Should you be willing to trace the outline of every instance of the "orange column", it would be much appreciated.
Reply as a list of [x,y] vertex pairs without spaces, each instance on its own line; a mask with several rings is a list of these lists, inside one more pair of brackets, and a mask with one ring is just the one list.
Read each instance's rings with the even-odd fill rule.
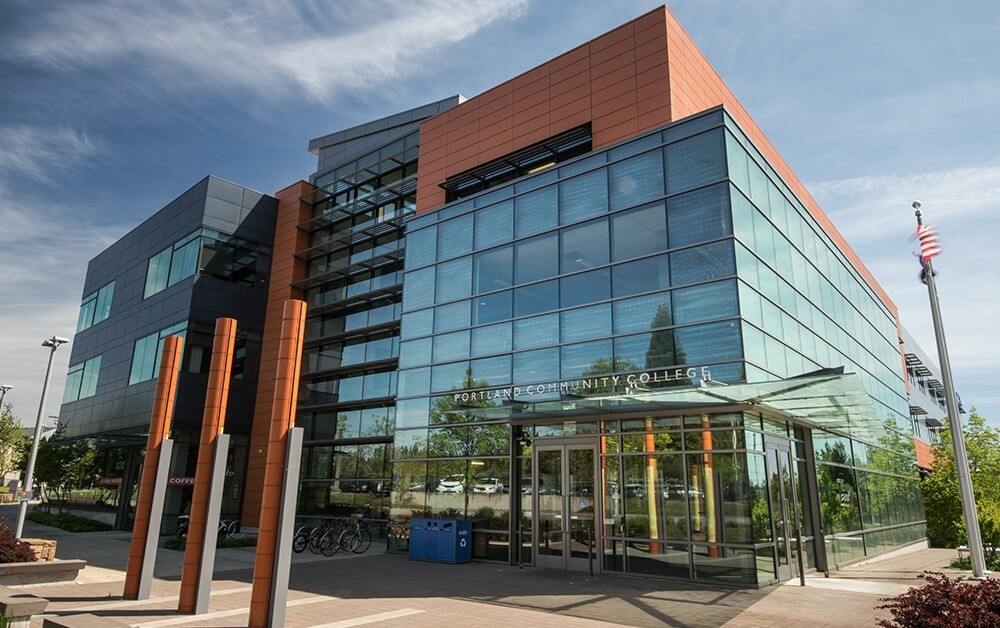
[[275,385],[274,399],[266,454],[256,557],[253,576],[249,618],[249,628],[263,628],[267,626],[274,572],[276,537],[285,465],[287,435],[294,422],[297,400],[306,312],[306,302],[298,300],[287,300],[284,307]]
[[[138,600],[140,579],[146,547],[147,535],[151,518],[151,510],[156,472],[159,463],[161,442],[168,436],[172,423],[173,413],[183,342],[182,337],[170,335],[165,338],[161,356],[160,367],[154,399],[137,503],[127,566],[126,578],[123,596],[126,600]],[[128,498],[122,494],[121,499]]]
[[645,425],[646,431],[644,439],[646,483],[647,507],[649,538],[655,540],[649,544],[649,554],[655,555],[660,553],[660,545],[656,541],[659,537],[658,520],[660,496],[656,486],[657,470],[655,435],[651,431],[653,427],[653,418],[645,418]]
[[[713,449],[709,415],[703,414],[701,418],[702,430],[702,441],[703,449],[707,452],[703,455],[704,463],[705,494],[706,524],[706,542],[717,542],[717,520],[713,455],[709,452]],[[707,553],[711,557],[719,557],[719,548],[715,546],[710,546]]]
[[200,565],[206,529],[213,461],[216,440],[223,430],[229,391],[237,325],[237,320],[229,318],[218,318],[216,327],[195,477],[179,599],[178,612],[192,614],[195,610]]

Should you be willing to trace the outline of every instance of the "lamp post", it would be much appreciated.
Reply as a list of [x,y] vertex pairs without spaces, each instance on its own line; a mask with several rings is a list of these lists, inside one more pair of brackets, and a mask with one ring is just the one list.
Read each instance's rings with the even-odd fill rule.
[[41,346],[51,348],[37,416],[32,445],[26,470],[25,483],[26,490],[22,487],[17,521],[15,533],[16,538],[21,539],[26,514],[28,497],[27,492],[31,490],[33,483],[34,468],[42,430],[42,421],[44,415],[54,356],[57,348],[62,344],[68,343],[69,339],[54,336],[42,342]]
[[0,412],[2,412],[3,406],[4,401],[6,393],[14,387],[10,385],[0,385]]

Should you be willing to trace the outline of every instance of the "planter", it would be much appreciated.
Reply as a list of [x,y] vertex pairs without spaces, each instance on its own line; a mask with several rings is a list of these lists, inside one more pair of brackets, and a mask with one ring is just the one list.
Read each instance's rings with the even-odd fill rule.
[[74,581],[87,564],[85,560],[52,560],[51,561],[11,563],[0,564],[0,585],[8,586]]
[[55,560],[57,541],[44,539],[32,538],[20,538],[22,542],[27,543],[34,554],[37,561],[50,561]]

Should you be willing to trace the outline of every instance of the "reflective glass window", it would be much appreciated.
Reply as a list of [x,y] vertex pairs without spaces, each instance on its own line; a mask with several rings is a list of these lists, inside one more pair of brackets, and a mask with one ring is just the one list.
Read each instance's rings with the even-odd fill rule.
[[401,317],[401,334],[403,338],[414,338],[432,333],[433,329],[433,309],[426,309],[420,311],[406,314]]
[[551,186],[524,194],[516,198],[514,212],[515,236],[519,237],[551,228],[557,225],[558,212],[557,199],[557,186]]
[[475,293],[489,292],[511,286],[513,275],[513,247],[506,246],[477,254],[474,263],[474,284],[473,288]]
[[629,262],[613,267],[613,282],[614,296],[618,297],[664,289],[670,286],[668,255],[660,255],[653,257]]
[[433,344],[433,362],[449,361],[469,357],[470,345],[470,332],[466,330],[446,334],[442,334],[434,337]]
[[551,310],[558,309],[559,305],[559,280],[553,280],[521,287],[514,290],[514,316],[519,317]]
[[607,212],[608,208],[608,195],[607,172],[603,168],[559,183],[559,219],[561,224],[565,224]]
[[404,309],[409,310],[419,309],[433,304],[434,300],[435,270],[434,266],[407,273],[404,280],[405,286],[403,297]]
[[706,188],[697,190],[670,198],[667,203],[667,214],[669,238],[672,248],[731,235],[733,230],[729,200],[729,184],[722,183]]
[[481,209],[476,212],[474,245],[476,249],[480,249],[510,241],[513,237],[513,201],[507,201]]
[[470,326],[470,301],[466,300],[440,306],[434,309],[434,332],[440,332],[447,331]]
[[437,278],[435,288],[435,298],[437,302],[441,302],[470,296],[472,279],[472,257],[470,256],[442,263],[437,266]]
[[466,388],[467,378],[467,373],[469,366],[468,360],[451,364],[432,366],[432,392],[440,392]]
[[396,401],[396,427],[399,428],[425,426],[429,423],[429,398],[417,398],[419,399],[401,400]]
[[474,382],[474,387],[480,387],[504,385],[511,383],[512,368],[512,359],[510,355],[505,355],[480,359],[471,361],[472,378]]
[[560,376],[559,365],[559,347],[553,347],[544,349],[523,352],[514,354],[514,371],[513,384],[527,384],[557,380]]
[[735,274],[735,264],[732,241],[726,240],[675,252],[670,254],[670,262],[673,285],[680,285],[719,278]]
[[678,324],[686,324],[711,319],[737,315],[737,298],[735,281],[725,281],[700,285],[675,290],[672,295],[674,322]]
[[506,319],[511,317],[512,313],[512,291],[504,291],[502,292],[480,296],[473,299],[473,324],[478,325]]
[[429,394],[430,390],[430,367],[424,367],[418,369],[400,370],[398,377],[398,396],[403,397],[417,396]]
[[607,264],[609,260],[609,247],[608,224],[607,219],[601,219],[561,230],[561,268],[563,273],[575,272]]
[[618,162],[609,166],[609,184],[612,209],[619,209],[653,199],[664,195],[664,181],[662,155],[661,151],[657,150]]
[[739,325],[737,321],[724,321],[721,322],[676,329],[674,331],[677,363],[692,364],[704,364],[738,358],[742,357],[742,348]]
[[616,366],[618,370],[624,371],[649,369],[676,364],[672,330],[660,330],[653,332],[615,338],[614,343]]
[[666,212],[663,202],[659,202],[611,216],[612,226],[612,261],[619,261],[665,250],[667,246]]
[[555,233],[515,243],[515,282],[521,284],[553,276],[558,274],[558,237]]
[[415,268],[435,261],[437,253],[437,226],[430,227],[406,234],[406,247],[405,264],[407,268]]
[[546,315],[522,319],[514,321],[514,331],[513,344],[515,350],[527,349],[559,343],[559,315],[554,313]]
[[560,326],[561,338],[563,342],[568,342],[611,336],[612,305],[606,303],[593,306],[564,311],[560,313]]
[[419,365],[426,364],[431,361],[431,355],[432,339],[428,337],[400,343],[399,356],[399,367],[402,368]]
[[671,144],[666,147],[667,173],[667,192],[671,193],[680,191],[718,180],[726,176],[726,167],[723,130],[719,128]]
[[442,260],[471,252],[473,243],[473,214],[469,213],[438,224],[438,241],[437,246],[438,250],[437,259]]
[[148,297],[163,290],[167,287],[171,255],[171,249],[168,249],[154,256],[149,260],[144,291],[144,298]]
[[616,334],[647,330],[673,325],[670,307],[669,293],[661,293],[622,300],[613,304],[613,314],[614,330]]
[[497,324],[473,329],[471,341],[472,356],[486,355],[512,351],[512,326],[510,322]]
[[560,280],[560,302],[563,307],[570,307],[610,298],[611,294],[610,269],[602,269],[565,277]]
[[613,372],[612,365],[613,352],[611,339],[602,340],[565,346],[561,347],[561,377],[566,380],[604,373]]

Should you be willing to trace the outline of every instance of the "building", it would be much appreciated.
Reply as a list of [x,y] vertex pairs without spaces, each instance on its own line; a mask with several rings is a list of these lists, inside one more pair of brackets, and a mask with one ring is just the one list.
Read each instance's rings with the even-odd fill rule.
[[[390,550],[406,551],[411,517],[457,517],[473,520],[475,558],[539,566],[697,579],[754,586],[790,579],[803,567],[824,570],[925,538],[913,436],[913,404],[900,346],[900,319],[894,304],[666,8],[661,7],[469,100],[455,96],[315,139],[316,173],[257,203],[269,212],[274,237],[231,234],[274,251],[267,282],[246,286],[262,318],[211,295],[199,310],[203,316],[230,315],[261,332],[259,374],[252,411],[241,518],[253,526],[259,509],[282,302],[301,297],[309,304],[298,419],[306,438],[298,513],[305,521],[344,516],[368,506],[385,522]],[[82,416],[77,434],[105,433],[121,423],[113,408],[139,352],[139,343],[193,317],[184,314],[115,335],[117,375],[88,360],[111,353],[98,341],[75,348],[70,374],[97,392],[96,400],[63,407]],[[95,260],[129,251],[119,266],[147,278],[163,248],[191,233],[195,224],[147,247],[118,243]],[[113,276],[92,266],[85,292],[101,313],[110,299],[99,291]],[[199,274],[183,290],[198,290]],[[140,430],[139,414],[127,426]]]
[[174,420],[175,453],[171,469],[172,485],[165,510],[171,520],[163,529],[173,529],[173,519],[190,499],[189,479],[194,473],[215,322],[222,315],[240,320],[227,424],[233,442],[223,512],[236,515],[240,508],[254,395],[256,391],[276,202],[274,198],[209,175],[91,260],[88,268],[60,416],[63,438],[94,438],[102,459],[101,494],[76,505],[93,510],[120,529],[131,528],[129,500],[139,476],[141,450],[145,447],[163,337],[177,333],[185,338]]

